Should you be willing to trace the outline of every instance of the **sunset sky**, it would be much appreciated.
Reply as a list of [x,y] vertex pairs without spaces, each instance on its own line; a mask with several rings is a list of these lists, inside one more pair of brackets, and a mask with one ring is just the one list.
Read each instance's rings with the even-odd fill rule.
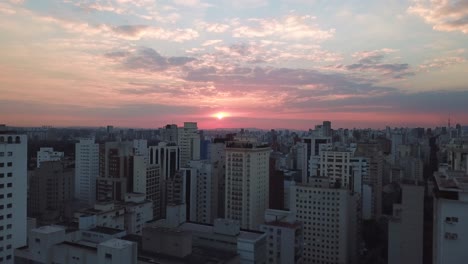
[[[434,0],[427,1],[315,0],[212,0],[181,0],[169,1],[139,0],[74,1],[2,0],[0,5],[0,123],[16,126],[100,126],[107,125],[152,128],[161,127],[167,123],[198,122],[200,128],[239,127],[308,129],[324,120],[330,120],[335,127],[434,126],[446,125],[449,116],[453,122],[468,126],[468,1]],[[219,112],[224,112],[224,119],[217,118]]]

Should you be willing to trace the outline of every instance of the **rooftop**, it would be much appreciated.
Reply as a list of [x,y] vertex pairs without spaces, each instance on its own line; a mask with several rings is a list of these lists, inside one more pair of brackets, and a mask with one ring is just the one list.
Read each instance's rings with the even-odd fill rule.
[[112,238],[114,239],[111,239],[101,243],[100,245],[109,247],[118,249],[122,249],[127,248],[133,245],[134,243],[132,242],[120,239]]
[[63,231],[65,230],[65,228],[57,226],[44,226],[37,228],[33,229],[33,231],[38,232],[36,233],[48,234],[56,232]]
[[112,228],[108,227],[98,226],[91,229],[89,229],[89,231],[94,232],[106,234],[110,235],[114,235],[119,233],[124,232],[124,230]]

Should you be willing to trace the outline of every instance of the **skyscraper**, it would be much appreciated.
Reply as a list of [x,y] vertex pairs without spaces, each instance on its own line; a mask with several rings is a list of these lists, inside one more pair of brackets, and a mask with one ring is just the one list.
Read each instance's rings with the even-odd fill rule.
[[96,144],[93,138],[88,138],[82,139],[75,145],[75,197],[85,206],[93,206],[96,200],[96,179],[99,174],[99,144]]
[[178,128],[178,145],[180,149],[180,163],[181,167],[185,167],[188,163],[188,161],[193,160],[200,160],[200,135],[197,126],[197,122],[184,122],[184,127]]
[[26,245],[27,229],[27,217],[26,213],[27,209],[27,135],[20,135],[7,131],[0,131],[0,227],[0,249],[0,263],[13,263],[14,259],[14,249]]
[[226,143],[226,187],[225,214],[226,218],[232,219],[240,221],[241,227],[247,229],[258,230],[264,219],[264,213],[269,204],[269,157],[271,149],[268,145],[262,144],[250,139],[240,139],[242,140],[233,141]]

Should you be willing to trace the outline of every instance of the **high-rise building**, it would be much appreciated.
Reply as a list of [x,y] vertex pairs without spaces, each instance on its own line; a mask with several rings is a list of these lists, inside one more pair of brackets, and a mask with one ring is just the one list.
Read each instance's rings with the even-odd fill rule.
[[104,200],[112,200],[123,201],[126,193],[133,192],[134,154],[134,145],[132,141],[127,141],[125,142],[107,142],[99,146],[99,176],[97,179],[97,200],[103,201]]
[[435,185],[434,191],[433,224],[433,264],[458,263],[465,263],[468,258],[467,244],[465,238],[468,237],[468,230],[466,227],[466,219],[468,219],[468,180],[464,172],[446,171],[448,172],[438,172],[434,173]]
[[213,177],[217,179],[217,187],[216,185],[217,193],[216,201],[217,207],[216,211],[217,213],[217,218],[225,218],[224,208],[225,210],[225,172],[226,174],[225,165],[226,160],[225,153],[225,145],[226,139],[215,138],[213,142],[209,144],[208,149],[208,159],[213,166],[212,171],[213,169]]
[[85,206],[93,206],[96,200],[96,180],[99,174],[99,144],[95,143],[94,139],[90,138],[82,139],[75,145],[75,197]]
[[48,148],[41,147],[39,151],[37,153],[37,168],[39,168],[41,163],[41,162],[48,161],[57,161],[61,160],[64,156],[64,152],[62,152],[54,151],[53,148],[46,147]]
[[18,134],[8,131],[0,131],[0,227],[0,249],[0,263],[4,263],[8,264],[14,262],[14,251],[15,249],[26,245],[27,229],[27,158],[27,136]]
[[178,145],[180,149],[180,163],[181,167],[185,167],[190,160],[200,160],[200,135],[197,126],[197,122],[184,122],[184,127],[178,128]]
[[[149,146],[149,164],[147,169],[151,170],[150,176],[154,176],[155,184],[159,186],[159,194],[157,194],[158,198],[154,197],[155,206],[154,211],[154,217],[157,219],[164,217],[166,212],[167,200],[167,181],[174,178],[174,176],[180,168],[180,151],[178,146],[174,143],[161,142],[156,146]],[[159,172],[155,172],[156,168]],[[152,199],[150,196],[148,199]]]
[[356,263],[357,259],[357,245],[359,245],[359,232],[358,225],[359,217],[358,213],[359,199],[358,195],[347,189],[330,187],[329,178],[324,178],[314,177],[308,185],[298,184],[291,187],[291,211],[297,220],[303,222],[304,238],[303,263],[327,263],[331,264],[346,263]]
[[332,136],[331,123],[330,121],[323,121],[322,130],[322,136],[325,137],[330,137]]
[[263,223],[264,213],[269,205],[269,157],[271,150],[268,145],[259,143],[252,139],[244,139],[233,141],[226,143],[226,184],[225,217],[231,219],[238,220],[244,229],[258,230],[259,226]]
[[177,125],[173,124],[169,124],[162,128],[159,129],[161,137],[161,141],[169,143],[178,143],[178,129]]
[[189,163],[187,168],[181,168],[186,185],[185,188],[186,196],[185,194],[186,200],[182,202],[185,203],[187,207],[187,212],[186,216],[189,221],[212,224],[217,214],[216,210],[217,208],[217,180],[213,172],[213,166],[208,160],[191,160]]
[[402,184],[402,200],[401,204],[393,204],[393,215],[389,222],[388,231],[388,264],[410,263],[419,264],[423,263],[423,228],[424,192],[424,186]]
[[28,216],[37,218],[43,223],[53,223],[54,220],[58,220],[67,215],[71,217],[71,211],[69,209],[72,203],[74,196],[74,168],[67,168],[65,164],[61,161],[45,161],[41,163],[41,167],[36,169],[29,178],[28,191]]
[[327,137],[303,137],[302,142],[306,144],[306,153],[307,169],[307,173],[305,174],[305,178],[302,179],[302,183],[304,184],[309,182],[309,177],[315,176],[315,172],[317,168],[313,166],[315,160],[319,159],[319,154],[320,156],[321,151],[325,150],[331,147],[331,138]]

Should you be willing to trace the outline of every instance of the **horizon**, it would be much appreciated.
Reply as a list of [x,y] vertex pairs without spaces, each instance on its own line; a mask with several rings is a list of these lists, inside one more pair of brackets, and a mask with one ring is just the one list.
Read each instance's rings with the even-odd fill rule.
[[55,126],[100,126],[111,123],[127,127],[151,127],[196,119],[202,129],[242,127],[308,129],[322,120],[331,120],[336,127],[376,128],[393,127],[429,127],[444,126],[450,118],[453,124],[468,124],[468,52],[465,47],[468,42],[468,12],[463,2],[418,0],[389,2],[361,1],[278,1],[260,0],[250,1],[174,0],[52,1],[10,0],[0,3],[0,27],[2,31],[0,42],[0,121],[16,126],[40,126],[44,124]]

